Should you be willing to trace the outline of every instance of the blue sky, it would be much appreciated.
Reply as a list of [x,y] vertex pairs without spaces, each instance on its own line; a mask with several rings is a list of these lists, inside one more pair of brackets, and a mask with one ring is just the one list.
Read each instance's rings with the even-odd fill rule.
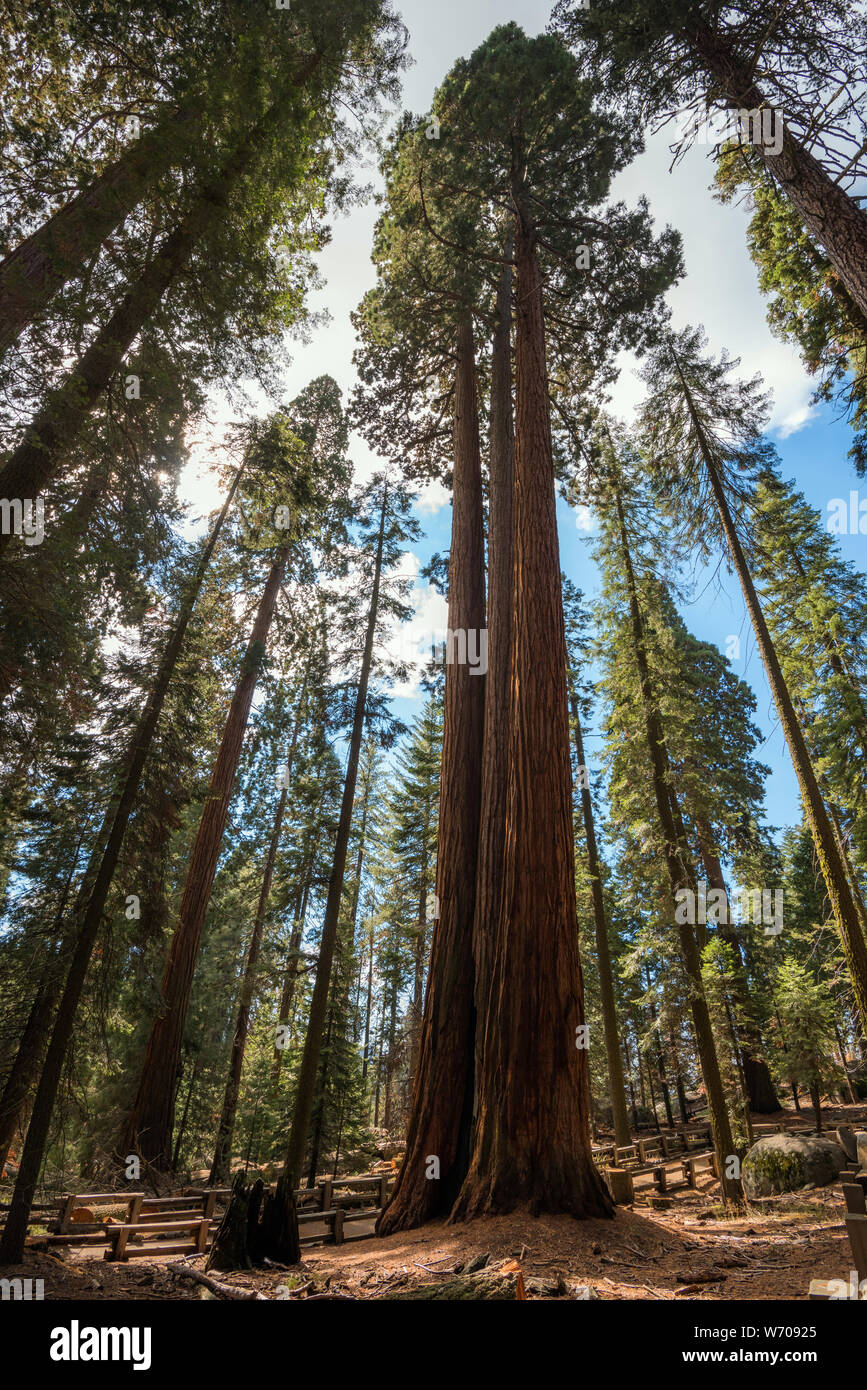
[[[713,351],[724,349],[742,358],[742,374],[761,373],[775,400],[770,432],[782,458],[784,476],[794,478],[810,503],[826,516],[830,499],[847,496],[859,484],[846,457],[851,431],[827,409],[810,407],[811,383],[795,350],[772,336],[745,243],[747,216],[743,208],[717,204],[709,190],[713,173],[706,148],[698,145],[671,171],[670,132],[646,133],[646,152],[616,179],[611,195],[631,203],[646,195],[657,224],[670,223],[682,233],[687,275],[668,295],[674,327],[703,322]],[[319,259],[325,287],[311,297],[311,308],[328,311],[329,322],[315,331],[309,344],[289,346],[295,357],[285,375],[285,398],[292,398],[315,375],[329,371],[348,393],[356,380],[351,363],[354,339],[349,316],[375,277],[369,254],[377,208],[370,203],[335,221],[332,240]],[[513,19],[531,34],[543,31],[548,21],[551,4],[527,0],[398,0],[397,7],[409,30],[413,65],[404,79],[403,105],[421,115],[429,109],[433,92],[457,57],[469,54],[495,26]],[[752,685],[757,697],[756,721],[766,738],[761,757],[773,769],[767,787],[767,819],[777,827],[793,823],[799,815],[797,788],[735,580],[721,572],[718,582],[697,590],[695,601],[682,610],[692,632],[724,649],[728,635],[741,633],[741,656],[733,668]],[[448,547],[450,509],[444,489],[432,487],[421,500],[418,516],[426,536],[406,559],[405,573],[415,576],[433,551]],[[562,569],[590,596],[598,581],[574,513],[562,501],[559,506]],[[437,596],[417,582],[415,589],[416,614],[409,631],[397,639],[402,650],[445,623],[445,606]],[[189,467],[183,491],[198,510],[215,505],[217,493],[205,458]],[[613,396],[613,411],[628,420],[643,392],[627,357]],[[366,479],[381,464],[360,439],[353,441],[353,457],[358,478]],[[863,570],[867,536],[840,536],[842,553]],[[422,692],[400,694],[395,709],[407,722],[421,711]],[[376,181],[373,164],[361,176]]]

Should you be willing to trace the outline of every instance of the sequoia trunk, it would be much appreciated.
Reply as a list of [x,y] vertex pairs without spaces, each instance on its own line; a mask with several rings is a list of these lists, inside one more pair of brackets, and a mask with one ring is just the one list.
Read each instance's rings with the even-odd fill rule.
[[[378,1235],[413,1227],[450,1210],[467,1170],[472,1119],[475,1033],[473,935],[480,811],[485,678],[466,663],[453,662],[446,666],[436,889],[440,910],[434,926],[417,1074],[414,1083],[405,1157],[390,1202],[376,1225]],[[448,624],[450,633],[482,631],[485,621],[483,512],[476,375],[472,321],[467,314],[458,327],[454,417],[453,519],[449,566]]]
[[501,910],[491,957],[491,982],[483,1018],[477,1118],[471,1167],[454,1211],[455,1219],[511,1210],[524,1202],[534,1211],[568,1212],[580,1218],[612,1215],[612,1201],[592,1157],[589,1124],[589,1092],[576,909],[571,765],[566,683],[566,657],[549,410],[542,280],[534,234],[521,187],[516,189],[516,401],[512,648],[509,733],[509,776]]

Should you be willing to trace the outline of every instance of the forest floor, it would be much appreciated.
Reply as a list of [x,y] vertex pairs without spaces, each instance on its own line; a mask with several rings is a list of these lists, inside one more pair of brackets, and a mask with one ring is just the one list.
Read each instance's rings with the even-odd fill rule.
[[[460,1225],[433,1222],[418,1230],[379,1239],[371,1236],[342,1244],[305,1247],[301,1263],[290,1270],[274,1268],[214,1276],[219,1282],[269,1298],[305,1298],[315,1294],[368,1299],[433,1283],[473,1268],[520,1264],[529,1298],[599,1298],[605,1300],[806,1300],[812,1277],[848,1279],[852,1264],[839,1185],[782,1195],[733,1217],[720,1202],[719,1185],[709,1172],[699,1174],[697,1189],[675,1188],[665,1210],[649,1206],[653,1186],[637,1186],[634,1206],[618,1208],[614,1221],[577,1221],[565,1216],[534,1216],[522,1211]],[[205,1257],[132,1258],[122,1265],[103,1261],[101,1249],[28,1250],[25,1267],[1,1271],[6,1278],[18,1273],[45,1280],[45,1299],[104,1300],[190,1300],[213,1295],[181,1274],[181,1265],[203,1270]],[[865,1127],[867,1106],[831,1106],[824,1117],[827,1132],[842,1123]],[[811,1115],[807,1112],[776,1117],[800,1123]]]

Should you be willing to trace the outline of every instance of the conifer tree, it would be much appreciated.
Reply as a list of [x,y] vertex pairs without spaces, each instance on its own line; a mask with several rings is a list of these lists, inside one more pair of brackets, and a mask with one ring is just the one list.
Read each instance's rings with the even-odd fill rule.
[[709,503],[717,519],[718,534],[738,578],[797,777],[825,883],[839,929],[859,1009],[867,1010],[867,945],[844,861],[822,795],[738,530],[739,503],[755,474],[764,472],[768,454],[760,435],[766,418],[766,401],[757,381],[733,382],[728,379],[734,364],[725,357],[718,363],[702,355],[701,331],[686,330],[651,357],[645,375],[651,394],[642,412],[646,448],[672,500],[689,501],[691,515],[707,515]]

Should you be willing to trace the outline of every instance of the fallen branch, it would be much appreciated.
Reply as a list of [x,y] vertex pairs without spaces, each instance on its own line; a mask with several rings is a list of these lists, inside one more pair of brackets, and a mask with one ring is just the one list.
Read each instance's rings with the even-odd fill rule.
[[257,1301],[270,1301],[267,1296],[253,1289],[243,1289],[224,1282],[218,1281],[207,1275],[189,1266],[166,1266],[168,1272],[177,1276],[187,1278],[207,1288],[212,1292],[227,1299]]

